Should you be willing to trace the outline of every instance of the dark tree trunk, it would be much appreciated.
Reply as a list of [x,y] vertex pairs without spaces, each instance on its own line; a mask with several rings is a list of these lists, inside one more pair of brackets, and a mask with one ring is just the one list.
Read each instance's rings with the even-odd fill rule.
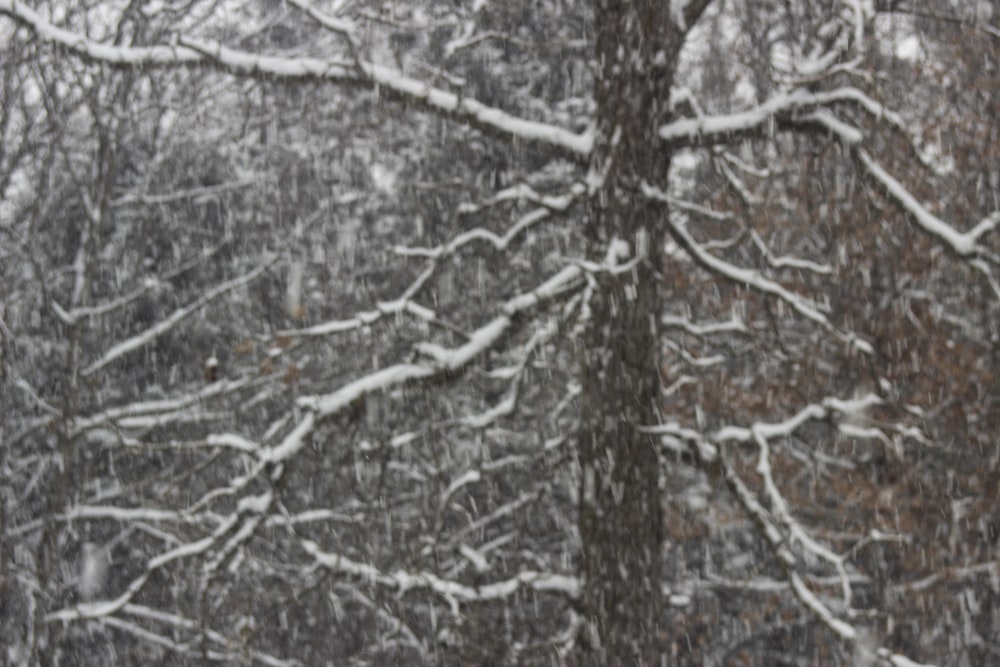
[[656,128],[668,119],[669,91],[683,34],[670,17],[670,3],[665,0],[599,0],[596,8],[598,76],[596,87],[599,132],[591,173],[607,174],[596,198],[587,231],[590,260],[605,262],[611,247],[620,247],[619,265],[635,261],[634,267],[619,272],[609,271],[596,275],[598,287],[590,300],[591,316],[584,336],[581,368],[583,392],[579,454],[582,471],[580,518],[583,586],[582,605],[585,621],[579,644],[578,663],[594,665],[658,665],[666,643],[661,587],[662,512],[657,442],[638,427],[657,423],[660,397],[658,358],[663,209],[644,200],[641,183],[665,185],[670,157],[656,139]]

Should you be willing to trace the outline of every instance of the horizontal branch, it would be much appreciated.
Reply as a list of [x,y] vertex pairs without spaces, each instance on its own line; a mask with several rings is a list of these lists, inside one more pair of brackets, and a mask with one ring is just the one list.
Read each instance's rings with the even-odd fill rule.
[[377,87],[381,93],[510,140],[553,148],[580,161],[586,161],[594,143],[591,133],[578,134],[551,124],[521,118],[462,95],[434,87],[425,82],[405,75],[394,69],[369,62],[298,57],[266,56],[229,48],[217,43],[179,36],[176,44],[136,47],[110,45],[94,41],[83,35],[57,27],[25,4],[14,0],[0,0],[0,12],[33,32],[40,41],[66,49],[84,59],[116,67],[151,67],[209,66],[234,75],[285,81],[302,80]]

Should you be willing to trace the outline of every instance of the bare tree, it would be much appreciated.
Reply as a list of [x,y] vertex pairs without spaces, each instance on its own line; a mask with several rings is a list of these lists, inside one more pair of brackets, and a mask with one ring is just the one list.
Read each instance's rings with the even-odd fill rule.
[[0,34],[8,38],[2,71],[0,390],[4,511],[0,527],[1,630],[10,663],[204,662],[286,664],[888,664],[985,662],[997,654],[996,475],[998,167],[995,115],[1000,31],[983,3],[725,2],[350,3],[26,3],[0,0]]

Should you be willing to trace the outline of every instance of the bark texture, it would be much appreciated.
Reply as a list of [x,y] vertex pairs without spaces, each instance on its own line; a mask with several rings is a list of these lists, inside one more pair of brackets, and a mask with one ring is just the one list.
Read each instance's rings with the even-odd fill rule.
[[601,70],[596,87],[599,135],[591,170],[604,176],[587,231],[591,260],[603,261],[614,255],[618,266],[635,265],[598,274],[581,361],[583,394],[579,451],[582,473],[580,525],[582,556],[584,629],[580,640],[579,663],[593,665],[658,664],[667,639],[662,621],[661,574],[662,515],[656,442],[639,427],[657,423],[660,385],[658,367],[660,262],[663,242],[662,208],[649,204],[641,194],[641,182],[665,183],[670,159],[657,140],[655,129],[667,119],[670,87],[684,31],[670,17],[670,3],[659,0],[603,1],[597,4],[597,58]]

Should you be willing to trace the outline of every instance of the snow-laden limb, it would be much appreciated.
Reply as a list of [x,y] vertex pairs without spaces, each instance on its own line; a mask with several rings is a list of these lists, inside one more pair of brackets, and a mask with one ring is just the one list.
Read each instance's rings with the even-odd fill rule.
[[[876,119],[886,122],[909,136],[902,118],[855,87],[846,86],[830,90],[814,92],[802,87],[778,93],[756,106],[746,110],[727,114],[707,115],[679,119],[660,127],[658,131],[660,138],[670,143],[712,144],[722,142],[749,133],[764,130],[776,120],[801,120],[812,112],[814,121],[821,122],[839,123],[826,107],[836,104],[848,104],[861,109]],[[851,143],[861,139],[856,130],[839,136],[851,139]]]
[[[769,594],[791,591],[791,583],[786,579],[776,579],[764,577],[759,577],[743,580],[737,580],[725,578],[707,571],[704,579],[691,581],[689,585],[694,592],[723,590],[731,592],[741,592],[751,594]],[[841,586],[841,578],[837,576],[826,576],[822,577],[812,576],[802,577],[809,588],[815,589],[820,587]],[[871,577],[856,573],[851,573],[850,580],[852,585],[870,585],[872,581]]]
[[516,364],[504,368],[496,369],[490,373],[491,377],[510,380],[510,386],[502,400],[494,406],[478,414],[462,418],[459,423],[472,428],[485,428],[501,418],[513,414],[517,406],[519,382],[523,375],[529,359],[540,346],[552,338],[557,332],[557,326],[555,320],[550,320],[546,325],[535,331],[529,340],[515,352],[518,358]]
[[942,582],[954,581],[987,575],[992,581],[1000,581],[1000,561],[995,560],[973,565],[943,568],[935,573],[916,581],[894,585],[894,589],[901,593],[909,593],[925,591]]
[[722,222],[728,222],[733,221],[735,216],[731,212],[725,211],[717,211],[708,207],[674,197],[663,191],[661,201],[670,205],[673,209],[677,209],[696,214],[709,219]]
[[40,40],[66,49],[84,58],[109,64],[115,66],[174,66],[198,64],[203,61],[203,56],[194,50],[174,45],[166,45],[150,47],[125,47],[108,45],[92,41],[85,36],[56,26],[24,3],[17,0],[0,0],[0,14],[8,16],[17,23],[31,30]]
[[160,281],[151,278],[144,281],[142,285],[128,294],[123,295],[99,306],[71,308],[68,312],[58,302],[53,299],[51,303],[52,309],[63,323],[72,326],[85,317],[99,316],[124,307],[136,301],[150,292],[159,289],[161,285]]
[[687,318],[666,315],[661,318],[661,323],[666,327],[680,328],[694,336],[702,337],[712,335],[733,333],[748,334],[749,330],[741,318],[734,313],[730,319],[726,321],[703,324],[696,323]]
[[731,166],[725,161],[716,161],[723,175],[731,187],[749,209],[762,203],[763,199],[751,191],[740,177],[736,174]]
[[63,609],[46,615],[46,621],[67,621],[111,616],[126,607],[145,586],[152,575],[159,570],[177,561],[207,554],[216,547],[223,538],[228,538],[216,555],[203,566],[203,573],[212,573],[232,552],[253,535],[256,529],[262,522],[274,499],[271,491],[260,495],[243,498],[237,504],[237,510],[222,519],[209,535],[196,541],[181,544],[149,560],[144,571],[133,579],[122,593],[112,599],[81,604],[71,609]]
[[[175,398],[149,401],[142,401],[108,409],[97,414],[75,420],[72,425],[72,435],[78,435],[109,424],[119,429],[126,428],[147,428],[151,425],[162,425],[174,422],[185,422],[201,413],[200,406],[209,400],[226,396],[249,386],[255,381],[251,378],[243,378],[236,380],[225,380],[211,384],[196,392]],[[221,443],[232,447],[233,442]]]
[[764,242],[756,230],[751,229],[749,233],[750,237],[754,244],[765,258],[770,266],[775,269],[790,268],[816,273],[822,275],[833,275],[833,268],[828,264],[819,264],[810,260],[787,256],[776,256]]
[[577,578],[559,574],[531,571],[523,571],[508,579],[475,587],[442,578],[430,572],[409,572],[401,569],[391,573],[383,572],[373,565],[356,562],[342,555],[323,551],[316,543],[309,540],[301,540],[302,548],[315,560],[315,565],[339,573],[356,577],[370,583],[385,587],[401,595],[417,590],[427,590],[445,599],[457,614],[459,603],[482,602],[508,598],[522,588],[542,592],[553,592],[573,599],[579,596],[580,584]]
[[502,313],[470,334],[466,343],[458,348],[445,348],[435,343],[423,342],[415,345],[415,349],[433,362],[428,364],[403,363],[378,370],[355,380],[328,394],[305,396],[298,399],[297,405],[307,411],[297,426],[277,445],[262,451],[260,462],[276,463],[289,459],[306,444],[318,420],[327,419],[357,404],[369,393],[383,392],[394,387],[458,371],[491,348],[508,332],[516,316],[577,287],[582,272],[575,266],[564,268],[533,290],[514,297],[501,306]]
[[477,483],[482,480],[482,473],[478,470],[473,469],[466,471],[453,480],[442,493],[439,502],[439,507],[444,507],[449,503],[452,496],[465,486]]
[[579,287],[583,272],[576,266],[569,266],[564,268],[533,290],[512,298],[505,303],[501,309],[506,315],[513,317],[519,314],[569,291],[574,290]]
[[132,600],[143,588],[154,572],[175,561],[190,558],[207,552],[216,542],[218,536],[228,531],[237,518],[233,516],[209,536],[195,542],[185,543],[150,560],[144,572],[133,579],[125,590],[115,598],[103,601],[89,602],[49,613],[45,618],[48,622],[60,621],[64,622],[109,616],[116,613]]
[[204,523],[204,517],[171,510],[163,510],[142,507],[126,508],[109,505],[102,506],[96,505],[75,505],[57,518],[69,521],[76,520],[106,520],[124,523],[140,521],[154,523],[166,523],[189,524]]
[[987,254],[987,250],[977,243],[984,234],[994,230],[1000,223],[1000,211],[995,211],[987,216],[967,232],[961,232],[931,213],[898,181],[869,156],[865,150],[857,150],[857,157],[872,177],[881,184],[892,198],[905,210],[910,213],[919,226],[929,233],[941,239],[958,254],[964,257]]
[[[825,398],[822,402],[809,404],[790,417],[779,422],[756,422],[749,427],[725,426],[712,433],[707,435],[697,430],[685,428],[674,422],[643,428],[646,433],[669,435],[688,441],[702,440],[712,445],[718,445],[731,442],[750,444],[755,443],[760,436],[769,439],[789,437],[808,422],[841,418],[851,419],[869,409],[882,403],[882,399],[874,394],[867,394],[854,399],[838,399],[834,397]],[[711,457],[704,463],[713,463],[716,457]]]
[[458,348],[445,348],[435,343],[425,342],[418,343],[415,347],[417,351],[431,359],[436,367],[450,371],[456,370],[465,366],[473,359],[492,347],[510,327],[512,323],[510,315],[500,315],[470,334],[470,340]]
[[724,454],[720,454],[719,461],[725,480],[741,505],[758,526],[771,548],[772,552],[784,569],[792,591],[802,604],[821,622],[843,641],[851,645],[859,652],[870,657],[875,657],[890,665],[905,665],[909,659],[882,648],[873,651],[865,645],[860,633],[849,623],[838,617],[805,582],[797,568],[798,560],[790,549],[783,534],[772,520],[771,515],[760,502],[756,494],[748,488]]
[[293,514],[273,514],[267,518],[264,525],[268,527],[277,526],[294,526],[313,523],[327,523],[360,524],[364,518],[364,514],[349,514],[328,509],[313,509]]
[[713,355],[705,357],[696,356],[687,351],[683,346],[668,338],[663,342],[666,347],[680,355],[684,362],[693,367],[698,368],[705,368],[725,363],[727,359],[722,355]]
[[874,4],[872,0],[842,0],[846,13],[845,20],[850,21],[853,26],[853,48],[863,52],[864,46],[864,37],[866,24],[874,15]]
[[209,577],[214,576],[221,565],[230,559],[237,549],[253,536],[257,529],[263,522],[265,516],[274,502],[274,496],[273,491],[269,490],[260,495],[243,497],[237,503],[237,514],[240,518],[239,526],[221,548],[202,566],[202,577]]
[[517,395],[516,390],[510,390],[498,404],[480,413],[460,419],[462,424],[471,428],[482,429],[492,424],[501,418],[513,414],[517,403]]
[[408,314],[424,321],[433,323],[438,319],[435,312],[407,298],[401,298],[394,301],[383,302],[377,303],[374,310],[361,312],[350,318],[339,320],[331,320],[303,328],[278,331],[277,336],[294,337],[318,337],[358,330],[371,326],[387,316],[393,316]]
[[564,268],[533,290],[514,297],[501,306],[502,314],[470,334],[468,342],[457,348],[446,348],[430,342],[418,343],[415,347],[419,352],[433,360],[438,368],[451,371],[461,368],[490,348],[508,331],[517,315],[576,287],[583,272],[575,265]]
[[[578,134],[551,124],[523,119],[465,96],[433,87],[425,82],[405,75],[394,69],[373,63],[354,60],[326,60],[317,58],[266,56],[229,48],[220,44],[179,35],[176,44],[140,47],[110,45],[93,41],[86,36],[57,27],[23,3],[15,0],[0,0],[0,13],[31,30],[40,40],[63,48],[86,59],[118,67],[210,65],[233,74],[277,80],[318,80],[354,85],[378,86],[381,91],[432,111],[517,141],[551,146],[580,160],[586,159],[593,147],[593,135],[589,132]],[[341,21],[337,26],[344,35],[351,36],[351,24]]]
[[[705,268],[732,281],[780,299],[791,306],[796,312],[821,326],[840,340],[855,349],[866,354],[873,354],[873,349],[869,343],[859,338],[856,334],[839,330],[820,310],[819,306],[809,299],[790,290],[754,270],[736,266],[711,254],[691,236],[685,225],[668,215],[667,220],[673,236],[692,259]],[[642,187],[644,195],[653,200],[664,202],[668,201],[668,196],[659,189],[644,183]]]
[[561,195],[540,195],[531,188],[523,184],[502,190],[484,204],[465,204],[458,207],[459,215],[472,215],[502,202],[517,201],[527,201],[541,206],[525,214],[501,236],[488,229],[479,227],[464,231],[448,242],[432,248],[397,246],[393,251],[400,256],[412,256],[438,260],[455,253],[463,247],[473,242],[482,242],[490,244],[498,251],[506,251],[511,243],[527,230],[550,217],[557,212],[565,212],[585,192],[585,186],[578,184],[572,187],[568,193]]
[[806,551],[832,565],[841,579],[844,607],[850,608],[853,595],[844,557],[835,553],[829,548],[815,540],[792,515],[787,502],[774,481],[770,459],[770,446],[763,428],[752,428],[753,435],[759,449],[759,456],[756,471],[762,478],[771,511],[783,525],[790,539],[797,543]]
[[785,93],[780,93],[753,108],[740,112],[716,115],[706,115],[694,118],[682,118],[662,126],[658,130],[659,137],[668,142],[702,142],[709,143],[758,129],[777,115],[815,104],[814,97],[806,89],[799,88]]
[[576,185],[567,195],[540,195],[524,184],[501,191],[484,204],[460,209],[459,213],[470,214],[504,201],[523,200],[538,203],[543,206],[524,215],[501,236],[483,228],[476,228],[463,232],[450,241],[434,248],[419,248],[399,246],[393,249],[396,254],[406,257],[420,257],[432,260],[427,268],[418,276],[397,300],[377,303],[375,310],[361,312],[350,318],[324,322],[305,328],[281,331],[277,335],[315,337],[358,330],[372,325],[387,316],[406,313],[431,324],[440,324],[436,312],[413,301],[414,297],[434,275],[436,263],[455,253],[464,246],[475,241],[488,242],[499,251],[506,250],[512,242],[528,229],[549,218],[553,213],[567,210],[582,193],[583,185]]
[[237,434],[228,433],[226,434],[211,434],[206,439],[206,444],[210,446],[216,446],[225,447],[248,453],[256,453],[260,448],[259,444]]
[[577,183],[570,187],[567,193],[560,195],[541,195],[524,182],[501,190],[483,204],[468,203],[459,205],[458,210],[459,215],[471,215],[505,202],[530,202],[554,211],[564,211],[578,198],[586,192],[585,184]]
[[[855,127],[838,119],[831,111],[821,109],[798,118],[796,122],[813,122],[819,124],[846,144],[853,147],[857,159],[875,181],[879,183],[893,200],[902,208],[911,215],[919,227],[942,240],[955,252],[962,257],[991,257],[990,251],[978,243],[981,237],[995,230],[1000,223],[1000,210],[992,212],[977,223],[968,231],[962,232],[930,212],[907,188],[880,165],[862,148],[863,134]],[[822,99],[832,101],[851,100],[878,118],[887,118],[893,125],[902,126],[903,121],[856,89],[846,88],[817,96]],[[983,264],[978,269],[992,281],[992,272]]]
[[250,272],[221,284],[203,294],[191,303],[175,311],[171,315],[140,333],[115,345],[100,358],[82,370],[81,375],[86,378],[109,364],[130,353],[143,348],[215,299],[232,290],[245,285],[257,278],[277,260],[272,259],[261,263]]
[[[675,446],[686,442],[694,446],[693,452],[702,467],[720,470],[734,496],[757,526],[784,570],[791,591],[810,612],[841,639],[851,644],[859,651],[890,665],[905,665],[909,659],[881,648],[873,651],[864,645],[860,635],[854,627],[836,614],[807,584],[799,570],[800,558],[790,547],[794,544],[820,560],[833,565],[842,589],[845,609],[850,607],[852,583],[858,581],[858,575],[847,571],[844,557],[817,542],[792,515],[771,474],[769,439],[788,437],[807,423],[815,420],[840,419],[849,422],[859,414],[881,403],[882,399],[873,393],[852,399],[828,398],[821,402],[808,405],[787,419],[777,423],[758,422],[748,427],[726,426],[710,434],[671,423],[645,428],[647,432],[662,435],[665,448],[682,451]],[[757,445],[759,453],[756,471],[764,480],[763,493],[767,498],[767,507],[742,479],[725,454],[725,447],[737,442]]]

